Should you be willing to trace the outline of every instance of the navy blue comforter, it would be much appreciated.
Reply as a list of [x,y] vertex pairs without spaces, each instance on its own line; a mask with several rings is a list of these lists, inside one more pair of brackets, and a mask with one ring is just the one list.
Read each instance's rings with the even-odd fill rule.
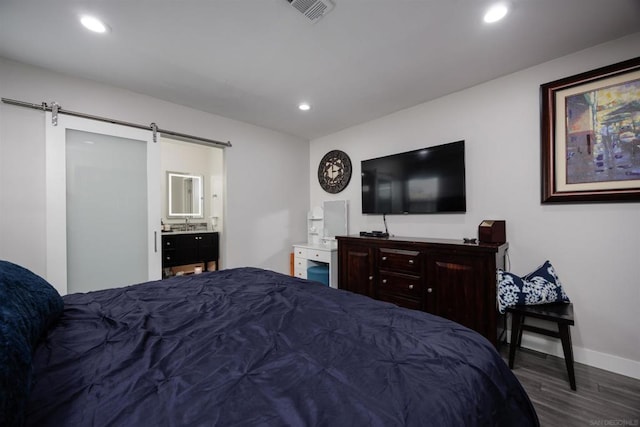
[[64,313],[34,354],[34,384],[30,398],[27,424],[33,426],[411,426],[516,426],[538,425],[535,412],[523,389],[490,343],[478,334],[455,323],[425,313],[399,308],[387,303],[280,274],[253,268],[239,268],[142,284],[116,289],[64,296]]

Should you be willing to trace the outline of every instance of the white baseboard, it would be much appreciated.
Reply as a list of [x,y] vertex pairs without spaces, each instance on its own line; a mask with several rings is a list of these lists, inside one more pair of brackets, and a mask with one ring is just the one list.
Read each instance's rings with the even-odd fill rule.
[[[640,379],[640,362],[605,353],[579,347],[573,346],[574,361],[580,363],[619,374],[637,379]],[[559,340],[555,339],[546,339],[546,337],[535,334],[524,334],[522,338],[522,347],[559,357],[564,358],[561,344]],[[507,335],[510,339],[510,329]]]

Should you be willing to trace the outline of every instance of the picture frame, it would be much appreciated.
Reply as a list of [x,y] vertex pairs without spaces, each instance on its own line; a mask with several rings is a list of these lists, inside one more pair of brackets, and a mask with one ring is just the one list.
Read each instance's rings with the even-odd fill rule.
[[640,201],[640,57],[632,59],[541,85],[541,203],[626,202]]

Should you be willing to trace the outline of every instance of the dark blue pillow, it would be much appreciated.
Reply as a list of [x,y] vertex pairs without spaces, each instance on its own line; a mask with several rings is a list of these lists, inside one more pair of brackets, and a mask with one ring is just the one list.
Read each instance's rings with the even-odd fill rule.
[[517,305],[533,305],[557,302],[569,302],[569,298],[564,291],[561,283],[553,267],[549,261],[545,261],[545,263],[534,271],[522,277],[520,277],[512,273],[498,270],[498,308],[500,313],[504,313],[507,307]]
[[32,354],[39,340],[63,311],[64,303],[57,291],[41,277],[24,268],[12,263],[0,260],[0,426],[20,426],[24,424],[26,403],[30,392],[32,368]]

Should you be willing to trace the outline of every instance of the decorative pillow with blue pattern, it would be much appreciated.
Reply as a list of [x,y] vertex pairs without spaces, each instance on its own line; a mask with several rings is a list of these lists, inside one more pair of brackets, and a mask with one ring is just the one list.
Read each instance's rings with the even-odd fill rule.
[[544,264],[539,267],[534,271],[522,277],[516,275],[502,270],[498,270],[498,308],[500,313],[505,313],[507,307],[518,305],[533,305],[557,302],[571,302],[564,291],[561,283],[551,263],[547,260]]

